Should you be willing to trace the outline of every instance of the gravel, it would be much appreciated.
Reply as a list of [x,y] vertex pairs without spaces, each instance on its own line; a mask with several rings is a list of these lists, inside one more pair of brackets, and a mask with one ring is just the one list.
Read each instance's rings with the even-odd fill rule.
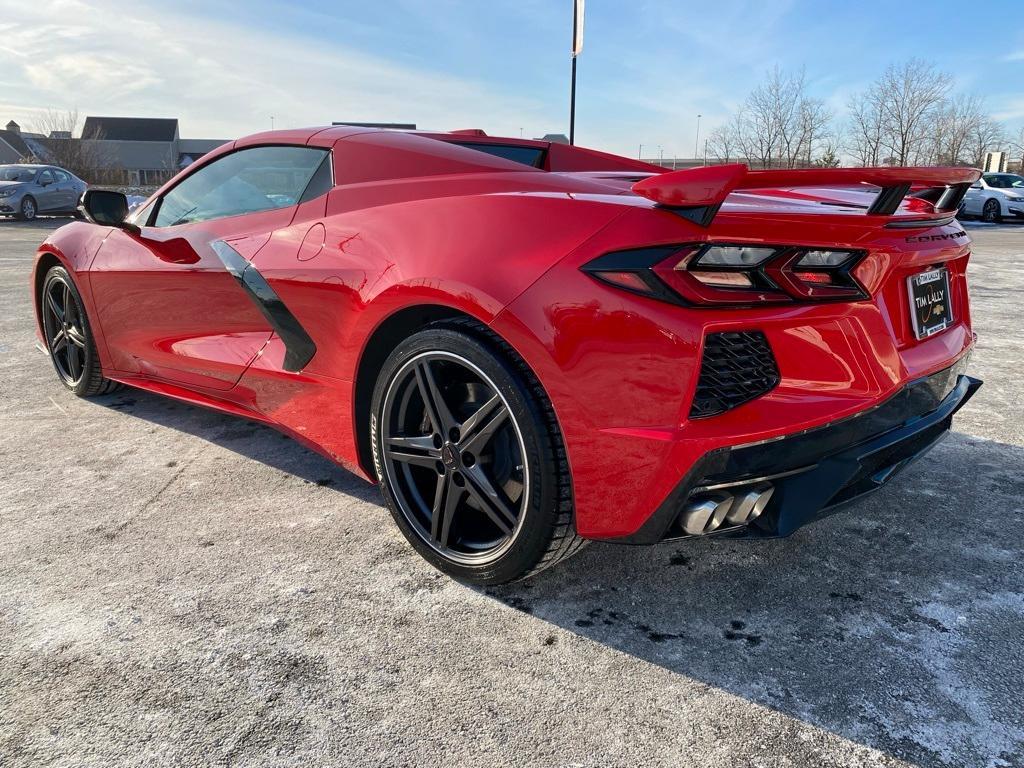
[[396,530],[375,489],[267,428],[128,389],[97,400],[78,400],[64,391],[34,341],[27,281],[34,247],[59,221],[0,224],[0,766],[324,765],[677,766],[1024,766],[1024,542],[1024,420],[1020,417],[1024,227],[974,225],[973,312],[980,339],[972,371],[987,383],[955,420],[955,433],[884,491],[785,540],[762,542],[694,541],[643,549],[594,544],[554,571],[514,587],[481,591],[450,582],[415,556]]

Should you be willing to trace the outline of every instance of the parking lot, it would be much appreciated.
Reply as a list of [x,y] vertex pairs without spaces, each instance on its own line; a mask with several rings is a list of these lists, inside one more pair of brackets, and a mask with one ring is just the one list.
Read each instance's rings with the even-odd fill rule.
[[1024,417],[1022,413],[1024,226],[967,224],[976,245],[971,274],[977,346],[972,369],[986,384],[955,420],[955,433],[884,491],[785,540],[761,542],[690,541],[643,549],[594,544],[573,560],[527,583],[490,591],[467,588],[436,573],[407,546],[373,488],[270,429],[129,389],[90,401],[68,395],[35,345],[28,281],[34,247],[61,221],[0,222],[0,766],[222,765],[241,766],[347,765],[998,766],[1024,766],[1024,540]]

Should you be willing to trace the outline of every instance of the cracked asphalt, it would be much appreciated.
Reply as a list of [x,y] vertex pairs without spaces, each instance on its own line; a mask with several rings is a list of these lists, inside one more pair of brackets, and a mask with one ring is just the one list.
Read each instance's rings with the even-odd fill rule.
[[972,369],[986,384],[956,419],[954,434],[884,491],[781,542],[692,541],[646,549],[599,545],[528,583],[483,592],[453,583],[422,562],[403,541],[374,489],[268,428],[131,390],[93,400],[79,400],[64,391],[34,341],[27,282],[33,249],[59,221],[0,222],[0,766],[451,766],[920,766],[925,767],[1024,766],[1024,542],[1024,422],[1020,410],[1024,280],[1024,227],[967,225],[976,244],[971,273],[978,345]]

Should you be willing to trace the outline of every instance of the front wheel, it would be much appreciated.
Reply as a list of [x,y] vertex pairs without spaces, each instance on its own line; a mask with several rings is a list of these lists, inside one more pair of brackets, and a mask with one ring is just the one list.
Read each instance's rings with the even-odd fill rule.
[[386,361],[375,387],[371,425],[374,461],[382,493],[400,529],[417,551],[437,568],[458,579],[477,584],[500,584],[529,576],[577,552],[583,544],[573,528],[569,467],[553,410],[537,380],[510,347],[484,327],[469,322],[453,321],[420,331],[398,346]]
[[999,202],[994,199],[988,199],[983,206],[982,221],[996,223],[1001,221],[1001,211]]
[[37,214],[37,205],[35,200],[31,195],[26,195],[23,199],[19,207],[17,218],[26,221],[30,221],[35,219]]
[[101,366],[82,298],[67,270],[61,266],[54,266],[46,273],[40,298],[44,337],[51,361],[62,384],[77,395],[85,397],[109,393],[117,388],[118,384],[103,377]]

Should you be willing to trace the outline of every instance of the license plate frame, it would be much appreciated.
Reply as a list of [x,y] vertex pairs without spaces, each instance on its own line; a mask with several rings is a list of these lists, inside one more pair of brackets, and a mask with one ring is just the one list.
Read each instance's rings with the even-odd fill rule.
[[917,339],[921,340],[929,338],[949,328],[954,322],[954,317],[950,293],[949,272],[945,266],[912,275],[907,278],[908,306],[912,328]]

